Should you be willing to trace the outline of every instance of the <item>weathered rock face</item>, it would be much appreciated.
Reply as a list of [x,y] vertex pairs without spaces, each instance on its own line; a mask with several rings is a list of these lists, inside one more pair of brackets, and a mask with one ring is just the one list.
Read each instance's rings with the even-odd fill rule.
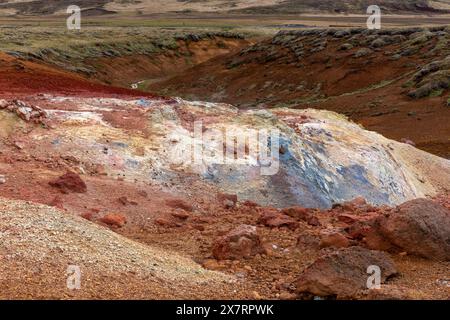
[[[250,200],[262,205],[280,208],[300,206],[306,208],[327,208],[362,195],[370,203],[396,205],[415,198],[438,194],[450,184],[450,162],[416,149],[411,146],[386,139],[378,134],[367,131],[338,114],[329,111],[280,109],[262,110],[239,110],[231,105],[184,101],[180,99],[127,99],[63,97],[46,96],[40,100],[46,113],[50,130],[34,132],[28,136],[34,147],[32,156],[42,158],[55,154],[64,154],[77,160],[87,173],[98,167],[104,168],[104,173],[113,176],[119,175],[127,179],[164,185],[176,183],[181,190],[188,190],[193,183],[200,183],[207,190],[211,187],[226,194],[236,195],[240,201]],[[264,156],[250,152],[254,147],[267,147],[270,154]],[[223,206],[233,207],[236,199],[229,199]],[[224,145],[235,149],[224,154]],[[220,138],[229,135],[234,139],[224,141]]]
[[339,298],[351,298],[356,296],[363,290],[367,289],[367,281],[370,275],[368,272],[368,266],[378,266],[381,270],[381,283],[391,276],[395,275],[397,271],[392,260],[387,254],[382,252],[369,250],[361,247],[350,247],[332,253],[319,258],[302,273],[297,281],[297,292],[300,294],[311,294],[317,296],[333,296]]
[[221,260],[229,259],[230,260],[236,260],[245,258],[249,258],[259,253],[264,253],[265,251],[256,230],[256,227],[248,225],[241,225],[234,229],[224,236],[216,240],[213,246],[213,255],[216,259]]
[[416,199],[403,204],[399,206],[387,217],[383,217],[380,223],[379,232],[389,241],[396,246],[409,253],[432,259],[443,260],[450,260],[450,210],[430,200],[422,199]]

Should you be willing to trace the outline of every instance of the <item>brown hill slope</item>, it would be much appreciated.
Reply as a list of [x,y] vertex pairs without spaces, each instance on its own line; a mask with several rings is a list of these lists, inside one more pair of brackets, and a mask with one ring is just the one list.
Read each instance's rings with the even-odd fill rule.
[[167,95],[177,95],[190,99],[232,103],[242,108],[287,106],[295,108],[319,108],[343,113],[370,129],[397,140],[407,139],[415,142],[418,147],[445,157],[450,157],[449,144],[450,129],[448,125],[450,118],[449,100],[450,72],[448,60],[450,31],[442,27],[430,29],[385,30],[375,34],[363,29],[343,30],[314,30],[282,32],[273,38],[258,43],[235,54],[216,58],[194,67],[171,79],[149,85],[149,91]]

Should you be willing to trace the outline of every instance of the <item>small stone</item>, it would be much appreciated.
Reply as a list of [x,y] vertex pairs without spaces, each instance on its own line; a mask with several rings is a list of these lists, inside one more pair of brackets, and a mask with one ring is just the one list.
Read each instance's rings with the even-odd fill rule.
[[124,227],[123,226],[127,221],[126,217],[124,215],[116,213],[109,213],[100,219],[100,221],[108,225],[120,228],[120,227]]

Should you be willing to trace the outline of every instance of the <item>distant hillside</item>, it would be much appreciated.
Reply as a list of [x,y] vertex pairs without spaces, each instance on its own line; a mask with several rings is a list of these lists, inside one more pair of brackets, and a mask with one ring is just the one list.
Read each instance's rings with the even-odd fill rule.
[[[78,5],[84,10],[88,10],[92,14],[105,14],[119,12],[129,12],[138,14],[176,12],[229,12],[259,14],[277,13],[281,14],[298,13],[364,13],[366,8],[375,2],[370,0],[343,0],[339,1],[331,0],[0,0],[0,15],[14,15],[18,14],[29,15],[47,15],[64,12],[69,5]],[[450,13],[450,0],[378,0],[376,3],[387,13]]]
[[368,6],[375,4],[379,5],[385,13],[439,13],[450,12],[450,0],[431,1],[427,0],[380,0],[376,1],[370,0],[345,0],[341,1],[329,0],[286,0],[281,3],[270,6],[242,9],[241,12],[264,13],[305,13],[309,12],[349,13],[364,13]]

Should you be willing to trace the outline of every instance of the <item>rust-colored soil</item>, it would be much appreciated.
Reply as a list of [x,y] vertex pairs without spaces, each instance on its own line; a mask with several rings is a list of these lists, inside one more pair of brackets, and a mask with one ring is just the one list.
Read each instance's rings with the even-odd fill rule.
[[89,81],[79,75],[61,70],[59,70],[53,67],[38,63],[20,60],[4,53],[0,53],[0,96],[5,97],[25,97],[34,94],[65,94],[70,95],[77,94],[85,96],[89,96],[101,94],[106,96],[123,95],[132,97],[141,96],[155,96],[148,93],[137,92],[129,89],[107,86],[94,81]]

